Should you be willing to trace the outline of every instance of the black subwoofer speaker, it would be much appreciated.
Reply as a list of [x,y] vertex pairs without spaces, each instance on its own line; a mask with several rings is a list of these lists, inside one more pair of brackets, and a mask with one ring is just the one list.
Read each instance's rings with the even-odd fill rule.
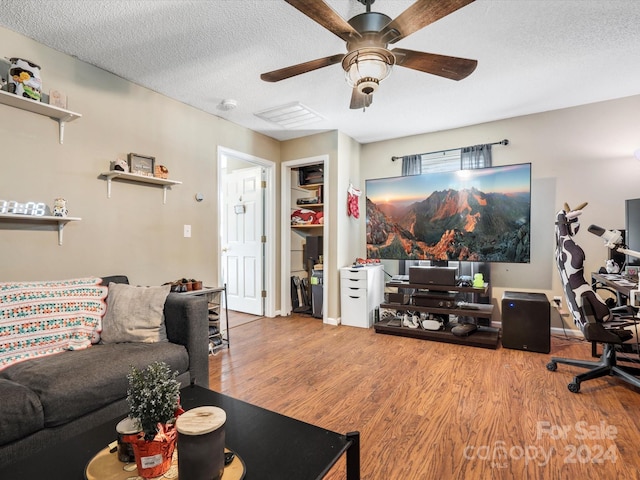
[[550,353],[550,304],[545,294],[505,291],[502,298],[502,347],[543,353]]

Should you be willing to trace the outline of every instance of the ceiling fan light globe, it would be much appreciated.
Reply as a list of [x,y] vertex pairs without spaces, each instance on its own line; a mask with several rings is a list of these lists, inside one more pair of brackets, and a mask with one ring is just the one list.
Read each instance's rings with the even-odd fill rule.
[[347,79],[352,86],[358,84],[363,78],[372,78],[377,79],[378,82],[384,80],[391,72],[391,65],[384,61],[384,59],[375,54],[370,54],[368,55],[361,55],[356,57],[347,70]]

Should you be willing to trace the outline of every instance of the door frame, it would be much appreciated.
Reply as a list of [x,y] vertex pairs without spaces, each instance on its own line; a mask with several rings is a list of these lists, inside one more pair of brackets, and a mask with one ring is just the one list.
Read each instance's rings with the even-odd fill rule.
[[[217,151],[218,204],[218,238],[217,247],[218,260],[222,255],[221,226],[223,215],[224,201],[222,193],[222,184],[223,178],[222,171],[223,159],[228,156],[245,161],[263,168],[266,185],[264,192],[263,213],[264,233],[266,240],[263,251],[263,278],[261,279],[262,289],[266,291],[266,296],[264,300],[264,315],[268,317],[275,317],[276,277],[276,215],[275,200],[276,196],[275,173],[275,162],[238,151],[226,147],[218,146]],[[221,284],[223,282],[222,269],[222,262],[218,261],[218,278]]]
[[330,231],[328,217],[330,198],[329,191],[329,154],[282,162],[281,167],[281,204],[282,208],[281,231],[281,315],[287,315],[292,312],[290,279],[291,275],[291,242],[290,238],[291,232],[291,172],[293,168],[310,165],[323,164],[324,172],[324,185],[323,212],[325,213],[323,227],[323,261],[325,268],[323,278],[323,323],[329,323],[328,310],[328,290],[326,286],[328,270],[326,266],[331,265],[330,250],[328,246],[329,233]]

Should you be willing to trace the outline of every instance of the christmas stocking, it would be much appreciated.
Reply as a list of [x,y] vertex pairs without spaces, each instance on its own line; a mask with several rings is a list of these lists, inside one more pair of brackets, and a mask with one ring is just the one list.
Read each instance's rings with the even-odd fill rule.
[[360,194],[361,196],[361,191],[357,189],[350,184],[348,189],[347,204],[347,214],[355,218],[359,218],[359,203],[358,205]]

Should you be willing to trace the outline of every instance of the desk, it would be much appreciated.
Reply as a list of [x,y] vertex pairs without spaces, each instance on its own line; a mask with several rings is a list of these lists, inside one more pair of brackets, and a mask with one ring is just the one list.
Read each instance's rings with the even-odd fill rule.
[[[591,276],[592,287],[594,291],[601,289],[607,290],[616,295],[617,302],[617,306],[623,306],[627,305],[630,295],[630,291],[638,289],[638,284],[630,281],[622,275],[618,274],[602,274],[593,272]],[[622,351],[627,353],[635,350],[636,344],[636,339],[632,339],[622,345]],[[597,346],[597,342],[592,342],[592,356],[598,357]]]
[[[358,432],[339,434],[259,407],[198,386],[190,386],[181,390],[181,404],[186,409],[204,405],[220,406],[228,415],[225,426],[226,446],[237,453],[244,460],[246,467],[245,480],[258,480],[269,478],[284,480],[317,480],[323,478],[340,457],[346,453],[346,480],[360,480],[360,441]],[[82,479],[85,467],[94,455],[115,439],[115,426],[125,415],[120,416],[64,442],[53,442],[30,458],[14,464],[0,467],[0,476],[3,480],[34,479],[61,480]]]
[[630,281],[620,274],[602,274],[593,272],[591,275],[592,288],[596,291],[599,289],[605,289],[616,295],[618,306],[626,305],[631,291],[638,288],[638,284]]

